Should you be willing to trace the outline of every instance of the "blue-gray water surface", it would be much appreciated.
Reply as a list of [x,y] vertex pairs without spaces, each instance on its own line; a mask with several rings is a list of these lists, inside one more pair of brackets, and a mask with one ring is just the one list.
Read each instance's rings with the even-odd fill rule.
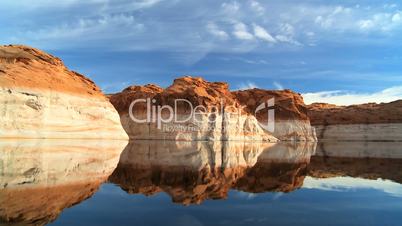
[[228,142],[213,143],[203,142],[160,142],[140,141],[127,144],[104,141],[2,141],[0,145],[0,225],[202,225],[376,225],[402,225],[402,143],[365,142],[325,143],[283,143],[279,144]]

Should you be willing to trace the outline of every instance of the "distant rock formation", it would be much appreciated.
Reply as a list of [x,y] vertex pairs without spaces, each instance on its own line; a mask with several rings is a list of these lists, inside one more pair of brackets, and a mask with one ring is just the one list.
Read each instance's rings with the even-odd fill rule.
[[315,103],[307,106],[311,123],[316,129],[317,136],[319,140],[361,141],[402,141],[402,100],[389,103],[383,103],[379,104],[371,103],[358,105],[344,106],[339,106],[321,103]]
[[[175,79],[172,85],[165,89],[155,85],[135,86],[128,87],[121,92],[110,96],[110,100],[119,112],[123,126],[131,139],[192,140],[252,140],[265,141],[290,140],[316,140],[314,132],[310,125],[301,96],[288,90],[282,91],[251,90],[231,92],[227,84],[222,82],[208,82],[203,79],[186,76],[181,78]],[[275,110],[275,127],[271,130],[263,127],[269,123],[268,112],[271,109]],[[263,105],[259,112],[255,114],[256,108],[261,104],[265,104],[270,98],[275,98],[272,106]],[[150,98],[148,102],[137,102],[132,106],[133,101]],[[171,106],[173,113],[166,108],[162,109],[156,106]],[[132,116],[144,122],[134,121]],[[166,120],[173,115],[172,120]]]
[[120,154],[127,142],[122,140],[66,140],[47,139],[11,140],[0,140],[0,224],[7,222],[13,225],[44,225],[56,219],[63,209],[70,207],[92,196],[117,166]]
[[60,59],[34,48],[18,45],[0,46],[0,138],[96,138],[119,139],[128,139],[120,123],[117,112],[100,90],[92,81],[79,73],[68,70]]

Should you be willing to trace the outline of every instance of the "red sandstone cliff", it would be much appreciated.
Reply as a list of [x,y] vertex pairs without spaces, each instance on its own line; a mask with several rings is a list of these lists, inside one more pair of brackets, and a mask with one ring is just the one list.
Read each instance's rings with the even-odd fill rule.
[[[136,86],[128,87],[121,92],[110,96],[111,101],[118,111],[123,125],[131,139],[156,139],[179,140],[266,140],[273,141],[277,139],[288,140],[315,140],[315,135],[311,128],[301,96],[288,90],[282,91],[271,91],[255,89],[251,90],[231,92],[227,83],[219,82],[208,82],[203,79],[186,76],[174,80],[173,84],[164,90],[156,85]],[[175,100],[184,99],[189,103],[180,101],[174,114],[182,119],[187,117],[191,112],[190,104],[194,107],[203,105],[203,115],[198,114],[196,118],[185,123],[164,123],[170,128],[178,127],[184,129],[191,127],[191,131],[167,131],[162,128],[157,128],[156,120],[141,124],[133,121],[129,116],[130,103],[140,98],[153,98],[152,106],[159,106],[167,105],[175,107]],[[275,98],[275,130],[269,131],[260,125],[267,124],[268,108],[261,111],[255,116],[255,109],[259,104],[264,103],[270,98]],[[137,103],[131,111],[136,118],[147,119],[147,103]],[[168,111],[162,111],[162,117],[169,118]]]
[[333,140],[358,140],[381,141],[391,141],[402,140],[402,100],[394,101],[395,102],[378,104],[372,103],[347,106],[339,106],[321,103],[315,103],[307,106],[311,124],[316,127],[318,139]]
[[17,45],[0,46],[0,138],[92,138],[127,139],[127,136],[121,126],[117,112],[97,86],[89,79],[79,73],[68,70],[59,58],[55,57],[40,50],[25,46]]

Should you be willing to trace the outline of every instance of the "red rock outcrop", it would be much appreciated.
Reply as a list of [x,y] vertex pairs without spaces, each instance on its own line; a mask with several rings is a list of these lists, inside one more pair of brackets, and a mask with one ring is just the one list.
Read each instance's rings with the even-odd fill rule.
[[267,117],[268,109],[274,109],[275,121],[274,136],[282,140],[300,140],[315,141],[315,131],[310,125],[309,118],[307,114],[307,109],[301,95],[290,90],[272,91],[274,90],[266,90],[254,88],[253,89],[237,91],[233,92],[237,99],[241,104],[246,106],[246,108],[250,113],[254,113],[258,106],[259,105],[272,99],[274,104],[267,109],[259,112],[255,114],[259,122],[263,124],[269,123]]
[[308,115],[310,118],[311,124],[316,127],[318,139],[327,140],[357,140],[380,141],[395,141],[402,140],[402,100],[389,103],[383,103],[379,104],[371,103],[358,105],[344,106],[339,106],[321,103],[315,103],[308,106]]
[[127,139],[127,136],[121,126],[117,112],[99,88],[90,80],[79,73],[68,70],[60,59],[34,48],[18,45],[0,46],[0,138],[92,138]]
[[[315,136],[310,126],[301,96],[288,90],[280,91],[254,90],[230,92],[228,84],[220,82],[208,82],[203,79],[186,76],[181,78],[175,79],[172,85],[165,89],[154,85],[138,86],[131,86],[119,93],[110,96],[111,101],[118,111],[123,125],[131,139],[154,139],[177,140],[259,140],[274,141],[278,139],[285,140],[315,140]],[[259,104],[264,103],[270,98],[275,98],[275,129],[270,130],[263,126],[268,124],[268,108],[258,113],[256,119],[255,111]],[[166,108],[158,111],[158,106],[172,106],[172,111]],[[133,121],[133,117],[144,120],[144,122]],[[131,104],[138,99],[145,99],[132,105]],[[169,121],[164,119],[168,119],[171,115],[174,119]],[[149,104],[144,100],[149,98]],[[130,112],[130,104],[132,107]]]

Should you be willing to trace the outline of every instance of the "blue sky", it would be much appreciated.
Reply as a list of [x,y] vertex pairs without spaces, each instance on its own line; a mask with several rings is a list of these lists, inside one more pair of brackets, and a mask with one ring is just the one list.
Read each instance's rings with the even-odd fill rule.
[[402,4],[397,1],[354,1],[308,0],[304,1],[288,0],[275,1],[251,0],[202,0],[139,0],[135,1],[119,0],[64,0],[54,1],[50,0],[22,1],[4,0],[0,8],[0,39],[2,44],[25,44],[45,50],[63,59],[67,66],[90,77],[107,93],[116,92],[129,85],[153,83],[168,86],[175,77],[186,75],[201,76],[208,80],[229,82],[231,89],[242,89],[248,87],[257,87],[269,89],[289,88],[304,95],[307,102],[324,101],[341,104],[389,101],[402,98]]

